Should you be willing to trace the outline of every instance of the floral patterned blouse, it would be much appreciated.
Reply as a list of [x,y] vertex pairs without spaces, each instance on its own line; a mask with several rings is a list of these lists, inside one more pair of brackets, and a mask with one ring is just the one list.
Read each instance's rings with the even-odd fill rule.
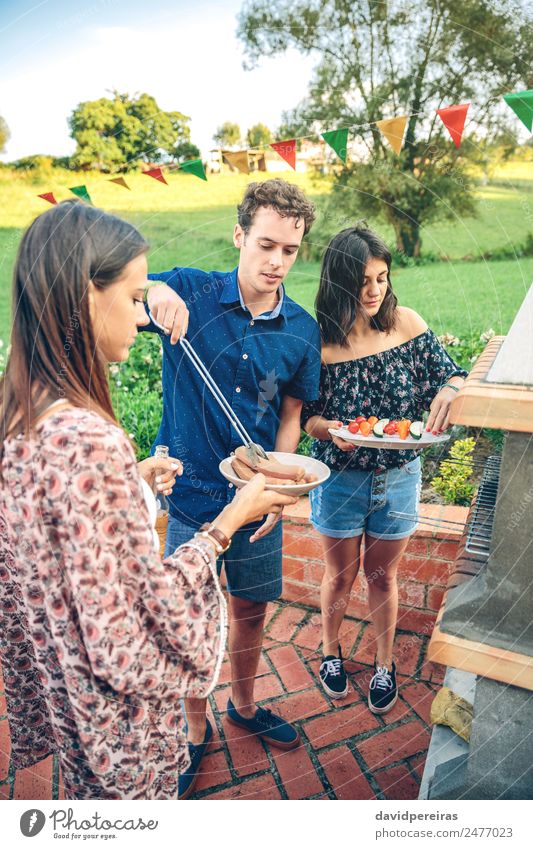
[[27,767],[54,751],[59,755],[67,799],[177,799],[178,773],[188,767],[188,751],[179,699],[185,696],[206,697],[216,683],[225,646],[226,632],[225,605],[216,576],[214,551],[207,542],[193,540],[162,561],[156,552],[133,450],[122,430],[91,411],[76,408],[59,411],[40,422],[29,440],[21,436],[5,441],[0,486],[0,656],[3,672],[15,768]]
[[[412,421],[420,420],[443,384],[454,375],[466,376],[467,372],[460,368],[448,354],[430,328],[403,344],[373,355],[321,366],[320,395],[318,400],[304,404],[302,415],[302,423],[316,415],[346,423],[360,415],[394,419],[408,418]],[[384,469],[402,466],[416,457],[418,452],[411,450],[386,450],[361,447],[348,455],[330,441],[316,440],[312,441],[311,454],[336,471],[350,469],[367,470]]]

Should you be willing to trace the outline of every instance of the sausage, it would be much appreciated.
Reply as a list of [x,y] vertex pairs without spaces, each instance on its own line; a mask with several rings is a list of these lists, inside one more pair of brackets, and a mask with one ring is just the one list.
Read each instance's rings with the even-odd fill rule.
[[259,458],[256,463],[252,465],[248,456],[247,449],[243,446],[239,446],[235,452],[235,456],[240,462],[253,469],[254,472],[262,472],[266,476],[281,481],[286,480],[292,482],[303,482],[305,475],[305,469],[299,466],[282,463],[273,457],[266,459]]

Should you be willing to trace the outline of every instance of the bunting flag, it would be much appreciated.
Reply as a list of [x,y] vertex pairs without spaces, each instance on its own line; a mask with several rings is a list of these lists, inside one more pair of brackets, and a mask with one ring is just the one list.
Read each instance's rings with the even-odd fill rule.
[[163,173],[162,169],[159,167],[154,167],[154,168],[146,170],[142,172],[145,176],[151,177],[167,185],[168,185]]
[[242,173],[250,173],[247,150],[241,150],[243,151],[230,152],[224,151],[222,152],[223,158],[230,166],[234,166]]
[[457,149],[460,147],[466,117],[470,103],[438,109],[437,113],[441,119],[449,133]]
[[38,197],[43,199],[51,204],[56,205],[57,201],[54,196],[53,192],[45,192],[47,193],[39,194]]
[[207,179],[202,161],[201,159],[195,159],[186,161],[179,166],[182,171],[192,174],[203,180],[207,181]]
[[296,139],[291,139],[269,144],[295,171],[296,165]]
[[391,119],[387,119],[376,122],[377,127],[387,140],[397,155],[400,154],[403,143],[403,139],[408,116],[400,116]]
[[532,131],[533,119],[533,88],[532,90],[504,95],[503,98],[507,104],[515,113],[530,132]]
[[123,177],[116,177],[118,178],[113,178],[108,181],[123,187],[131,191],[131,189],[128,185]]
[[347,156],[347,150],[348,128],[344,129],[339,129],[322,133],[322,137],[326,142],[335,152],[340,158],[344,164],[346,164]]
[[88,202],[86,203],[93,204],[89,194],[86,186],[84,185],[73,187],[68,190],[82,200]]

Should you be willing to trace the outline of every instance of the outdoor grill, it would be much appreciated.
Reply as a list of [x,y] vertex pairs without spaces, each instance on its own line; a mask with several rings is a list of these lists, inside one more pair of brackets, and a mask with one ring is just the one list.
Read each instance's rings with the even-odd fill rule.
[[460,546],[429,648],[429,659],[476,675],[474,715],[468,752],[436,766],[428,797],[434,799],[533,799],[533,563],[533,290],[532,286],[507,336],[494,338],[487,346],[451,406],[452,423],[502,429],[505,433],[502,455],[487,458],[479,490],[471,505]]

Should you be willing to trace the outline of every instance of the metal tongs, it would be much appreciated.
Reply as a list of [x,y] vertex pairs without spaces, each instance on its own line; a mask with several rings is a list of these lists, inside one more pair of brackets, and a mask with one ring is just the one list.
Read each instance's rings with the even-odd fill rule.
[[257,466],[259,459],[268,459],[268,456],[261,445],[253,441],[240,420],[227,401],[216,383],[199,357],[186,338],[182,336],[179,341],[184,351],[209,390],[234,428],[246,449],[249,461],[253,467]]
[[[242,423],[233,410],[203,363],[186,338],[182,335],[179,341],[185,353],[232,425],[247,451],[247,455],[250,463],[253,467],[257,466],[259,459],[269,459],[262,446],[252,440]],[[155,320],[150,311],[149,316],[153,324],[162,330],[166,335],[170,335],[169,331]]]

